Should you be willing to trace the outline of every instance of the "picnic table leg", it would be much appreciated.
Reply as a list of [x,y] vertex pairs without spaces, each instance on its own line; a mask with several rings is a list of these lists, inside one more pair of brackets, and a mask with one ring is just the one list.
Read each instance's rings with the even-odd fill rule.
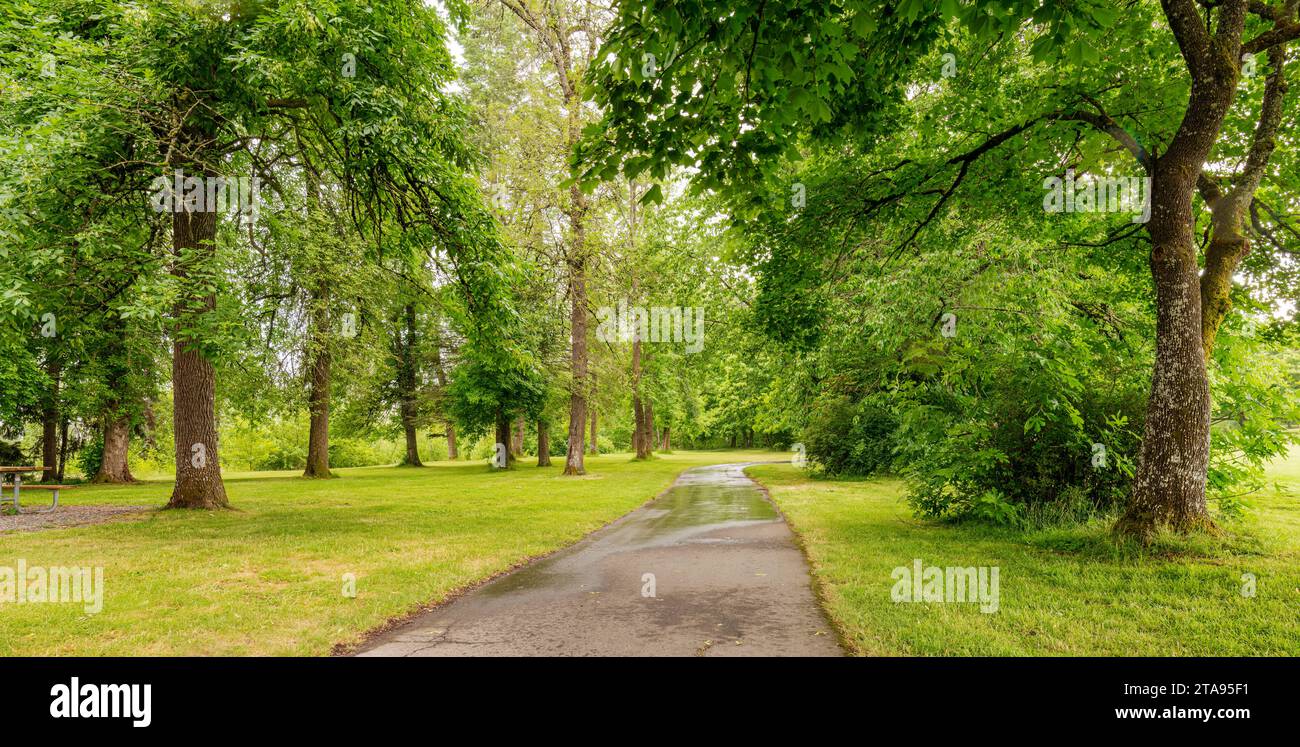
[[53,502],[51,506],[47,509],[43,509],[38,511],[38,513],[50,513],[55,511],[58,505],[59,490],[55,489],[53,492]]
[[21,482],[21,477],[19,473],[15,472],[14,475],[13,492],[13,501],[15,513],[20,513],[19,494]]

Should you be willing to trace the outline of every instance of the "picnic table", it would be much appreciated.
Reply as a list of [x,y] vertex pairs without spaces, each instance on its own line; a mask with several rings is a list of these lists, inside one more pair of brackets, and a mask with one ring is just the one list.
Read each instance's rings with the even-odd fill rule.
[[[12,501],[16,512],[20,512],[20,491],[22,487],[21,473],[46,471],[52,468],[41,466],[0,466],[0,505],[4,500],[4,478],[8,473],[13,475],[13,488]],[[58,506],[59,491],[74,488],[74,485],[44,484],[28,485],[28,490],[49,490],[53,492],[53,500],[49,508],[37,511],[39,513],[46,513],[53,512]]]

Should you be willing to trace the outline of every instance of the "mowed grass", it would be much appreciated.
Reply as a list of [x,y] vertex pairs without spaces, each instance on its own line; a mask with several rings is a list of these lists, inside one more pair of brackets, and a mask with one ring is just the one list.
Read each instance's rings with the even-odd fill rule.
[[[363,632],[537,556],[559,549],[646,502],[671,484],[677,474],[692,465],[774,458],[759,451],[674,452],[640,464],[624,454],[589,457],[587,477],[561,477],[563,459],[542,470],[527,462],[506,473],[493,473],[484,463],[444,462],[420,469],[390,467],[340,470],[341,480],[306,480],[293,473],[227,473],[226,487],[234,511],[155,511],[127,520],[84,527],[0,533],[0,566],[89,567],[104,568],[103,611],[88,615],[81,604],[0,604],[0,655],[321,655],[361,639]],[[172,484],[159,481],[127,487],[86,486],[63,495],[65,504],[165,505]],[[344,596],[344,574],[355,574],[356,598]]]
[[[1255,498],[1255,512],[1245,521],[1224,524],[1225,536],[1215,540],[1163,538],[1147,551],[1113,543],[1104,522],[1068,529],[1026,531],[926,522],[914,518],[902,500],[902,484],[893,480],[843,481],[815,480],[787,465],[752,467],[747,472],[766,485],[802,540],[827,611],[854,652],[864,655],[1300,656],[1300,449],[1270,473],[1270,491]],[[917,557],[927,566],[999,566],[1000,609],[992,614],[981,613],[978,604],[893,602],[894,567],[911,566]],[[1243,596],[1243,574],[1255,575],[1255,597]]]

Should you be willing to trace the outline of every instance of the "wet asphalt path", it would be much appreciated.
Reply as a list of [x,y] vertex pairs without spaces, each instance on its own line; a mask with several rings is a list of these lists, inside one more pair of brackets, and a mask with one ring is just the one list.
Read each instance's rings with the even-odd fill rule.
[[492,582],[367,642],[359,656],[833,656],[843,653],[811,590],[809,570],[788,526],[760,489],[742,473],[743,464],[690,468],[662,496],[572,546]]

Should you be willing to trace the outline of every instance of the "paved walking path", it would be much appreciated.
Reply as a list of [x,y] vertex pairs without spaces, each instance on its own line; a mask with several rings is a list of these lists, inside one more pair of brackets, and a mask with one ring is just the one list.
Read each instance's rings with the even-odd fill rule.
[[743,474],[741,463],[688,469],[660,498],[585,538],[578,544],[496,580],[370,641],[358,655],[420,656],[508,655],[515,656],[742,656],[746,655],[833,656],[843,653],[811,590],[809,570],[788,526],[757,486]]

